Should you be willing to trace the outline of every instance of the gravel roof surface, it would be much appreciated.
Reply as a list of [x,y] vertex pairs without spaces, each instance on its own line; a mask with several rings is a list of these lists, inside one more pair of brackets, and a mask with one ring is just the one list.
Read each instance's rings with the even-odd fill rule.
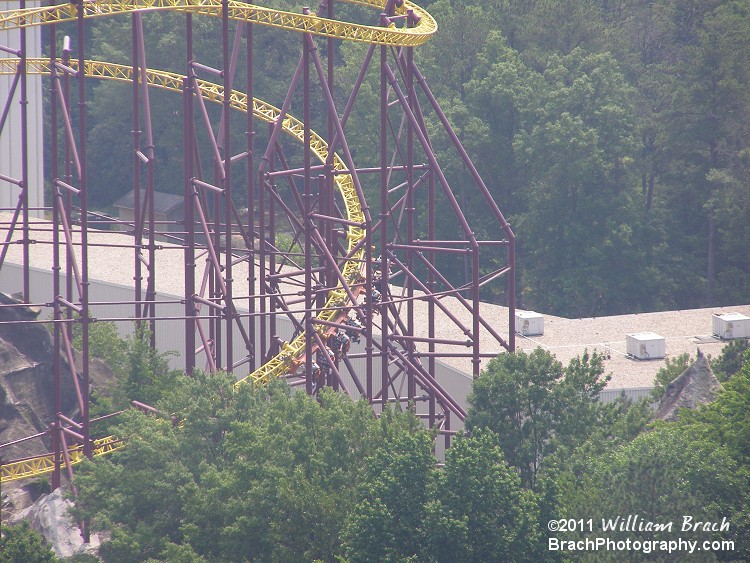
[[[665,338],[666,358],[672,358],[686,352],[695,357],[698,347],[706,355],[717,356],[725,342],[712,336],[712,314],[735,312],[750,317],[750,305],[733,306],[577,319],[568,319],[544,314],[544,334],[540,336],[516,336],[517,349],[529,352],[538,346],[549,350],[564,364],[588,350],[606,354],[605,369],[612,376],[609,388],[648,387],[652,385],[655,374],[665,363],[664,359],[640,360],[629,357],[626,351],[626,335],[630,333],[653,332]],[[133,250],[126,247],[133,241],[129,234],[107,231],[90,231],[89,236],[89,274],[91,278],[119,285],[131,285],[133,280]],[[177,246],[160,241],[161,249],[157,251],[156,289],[158,293],[179,296],[184,294],[183,253]],[[31,265],[41,269],[50,269],[52,262],[52,235],[49,222],[35,220],[34,244],[30,245]],[[508,339],[508,308],[483,303],[480,308],[483,316],[503,339]],[[441,312],[433,321],[437,337],[464,341],[466,337],[460,328]],[[430,323],[427,305],[417,300],[414,307],[415,336],[427,336]],[[471,314],[457,299],[448,297],[440,301],[466,327],[471,328]],[[501,346],[484,328],[480,333],[481,352],[502,352]],[[234,296],[249,295],[244,266],[234,275]],[[452,358],[445,362],[466,373],[471,373],[471,358]],[[22,263],[22,245],[10,244],[6,259],[13,263]],[[0,212],[0,240],[5,240],[11,215]],[[200,287],[204,267],[199,259],[201,266],[196,274],[196,285]],[[472,348],[451,345],[452,350],[462,353],[470,352]],[[20,241],[20,232],[15,232],[12,239]],[[119,245],[123,247],[103,247],[95,244]],[[401,290],[394,287],[392,292],[396,298]]]

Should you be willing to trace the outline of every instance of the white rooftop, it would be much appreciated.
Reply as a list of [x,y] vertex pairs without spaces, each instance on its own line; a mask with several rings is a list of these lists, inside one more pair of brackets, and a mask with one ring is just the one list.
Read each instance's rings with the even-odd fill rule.
[[[565,365],[573,358],[584,353],[596,351],[606,356],[605,370],[613,376],[609,388],[650,387],[655,375],[668,359],[687,353],[694,357],[698,348],[706,355],[717,356],[726,342],[712,336],[712,315],[740,315],[743,319],[750,315],[750,305],[731,306],[577,319],[570,319],[544,314],[544,336],[516,336],[517,349],[529,352],[538,347],[550,351]],[[107,231],[89,233],[89,242],[119,246],[100,247],[92,246],[89,251],[90,278],[117,285],[131,285],[133,278],[133,254],[127,234]],[[177,296],[184,295],[183,254],[178,247],[161,242],[157,260],[156,289],[158,293]],[[666,359],[638,360],[627,356],[625,335],[652,332],[665,339]],[[40,221],[33,236],[37,242],[29,246],[32,265],[36,268],[50,270],[52,262],[51,228],[49,222]],[[482,304],[483,316],[503,338],[508,338],[508,309],[499,305]],[[417,300],[415,304],[415,332],[417,336],[427,336],[430,321],[425,303]],[[467,327],[471,327],[470,312],[454,298],[444,298],[440,301]],[[465,340],[465,336],[452,324],[438,319],[435,326],[437,338]],[[245,271],[242,267],[234,276],[234,295],[249,295]],[[480,335],[482,353],[503,352],[484,330]],[[455,358],[442,361],[466,373],[471,373],[471,358]],[[10,244],[6,259],[11,263],[20,264],[22,259],[22,245]],[[0,240],[5,240],[11,215],[0,213]],[[200,287],[203,273],[201,267],[196,274],[196,285]],[[455,351],[470,352],[471,348],[458,346]],[[395,298],[401,288],[394,287],[393,292]],[[21,240],[18,230],[12,238]]]

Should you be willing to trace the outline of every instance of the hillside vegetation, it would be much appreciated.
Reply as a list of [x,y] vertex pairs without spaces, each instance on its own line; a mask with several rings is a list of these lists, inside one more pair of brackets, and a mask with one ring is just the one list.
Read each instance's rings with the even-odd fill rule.
[[[518,237],[519,297],[523,307],[575,318],[579,317],[745,303],[750,287],[750,6],[745,0],[537,0],[438,0],[422,2],[439,22],[439,34],[415,52],[415,58]],[[94,83],[89,112],[92,202],[104,209],[132,187],[130,138],[119,133],[130,129],[130,87],[124,84]],[[281,103],[298,60],[293,34],[258,27],[255,34],[255,95],[272,103]],[[158,190],[182,193],[181,110],[171,93],[152,92]],[[182,16],[158,12],[144,15],[149,67],[184,72],[184,22]],[[371,109],[377,102],[377,69],[369,72],[345,130],[358,166],[377,166],[377,121]],[[95,23],[90,37],[93,57],[128,64],[131,52],[130,22],[125,18],[105,18]],[[432,140],[445,173],[466,212],[476,218],[481,232],[482,209],[465,171],[448,150],[448,140],[436,135]],[[337,44],[337,93],[342,109],[367,47],[355,44]],[[195,49],[201,62],[215,65],[220,61],[217,20],[197,18]],[[340,17],[358,20],[376,16],[370,9],[335,4]],[[244,118],[233,119],[234,147],[244,146]],[[377,180],[364,180],[369,204],[377,214]],[[241,171],[233,175],[238,204],[244,205],[244,179]],[[484,298],[504,302],[503,289],[487,290]],[[312,125],[325,132],[325,115],[315,111]],[[457,283],[464,274],[464,265],[454,260],[452,276]],[[445,223],[436,238],[451,237],[454,226]],[[242,54],[236,84],[244,84]],[[258,144],[263,142],[266,127],[258,127]],[[298,11],[293,2],[273,2]]]

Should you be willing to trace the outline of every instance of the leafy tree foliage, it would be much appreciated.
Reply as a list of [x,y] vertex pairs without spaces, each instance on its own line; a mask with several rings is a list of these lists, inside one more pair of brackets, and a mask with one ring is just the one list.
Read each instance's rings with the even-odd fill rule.
[[[577,518],[584,513],[598,523],[637,514],[643,522],[674,523],[674,528],[682,526],[684,516],[691,516],[693,521],[730,522],[727,530],[693,530],[694,540],[727,539],[735,542],[735,551],[713,554],[721,561],[747,558],[747,539],[750,528],[750,457],[748,429],[750,425],[748,406],[750,373],[746,365],[726,383],[713,402],[696,410],[682,410],[676,422],[665,423],[660,421],[637,435],[608,441],[590,440],[554,458],[555,480],[558,487],[558,509],[563,517]],[[674,537],[674,529],[653,532],[640,529],[625,531],[617,527],[611,529],[613,538],[669,539]]]
[[333,560],[341,556],[353,561],[396,561],[493,560],[497,557],[519,558],[539,547],[539,503],[535,493],[523,489],[516,471],[506,465],[495,437],[488,433],[456,439],[441,469],[432,452],[432,437],[414,416],[387,411],[376,419],[368,405],[324,390],[317,401],[278,382],[265,389],[235,388],[231,376],[196,374],[194,378],[180,377],[173,392],[157,405],[172,416],[153,417],[130,411],[116,433],[128,440],[128,447],[108,458],[85,463],[77,478],[79,493],[75,516],[90,518],[93,527],[110,531],[111,539],[100,548],[104,561],[268,561]]
[[12,526],[4,524],[0,530],[0,551],[3,561],[10,563],[53,563],[59,561],[50,547],[46,545],[41,535],[31,529],[27,521]]
[[575,359],[565,368],[548,352],[538,348],[528,354],[522,351],[511,354],[502,354],[490,361],[484,373],[474,384],[469,400],[472,407],[466,419],[466,426],[471,431],[482,428],[490,429],[498,436],[506,461],[519,470],[523,485],[532,489],[536,488],[538,474],[544,458],[553,452],[559,445],[577,441],[586,436],[599,417],[598,396],[609,378],[603,376],[602,357],[596,353]]
[[718,357],[710,362],[711,367],[717,377],[721,381],[726,381],[742,369],[746,364],[750,363],[747,351],[750,347],[750,341],[746,339],[737,339],[729,342],[722,349]]
[[689,367],[690,363],[690,357],[688,353],[684,353],[674,358],[666,358],[664,367],[658,370],[654,379],[654,387],[652,393],[652,397],[655,402],[661,400],[665,393],[669,384]]
[[[107,390],[108,396],[97,393],[98,410],[104,413],[127,406],[131,400],[135,400],[149,404],[154,404],[174,386],[174,380],[178,372],[169,368],[168,359],[174,353],[162,353],[150,347],[150,330],[144,325],[135,327],[134,333],[123,338],[119,334],[115,324],[103,322],[89,325],[89,351],[92,356],[102,359],[117,377],[117,386]],[[75,324],[74,335],[74,345],[80,346],[80,326]]]
[[[681,527],[685,515],[701,521],[721,522],[724,517],[731,522],[728,532],[696,530],[691,533],[692,540],[726,539],[733,537],[741,523],[741,512],[747,509],[748,474],[741,470],[725,449],[719,448],[712,441],[697,439],[677,424],[663,424],[639,436],[631,442],[597,459],[585,479],[574,481],[578,491],[572,496],[573,502],[564,507],[563,514],[569,516],[587,514],[598,524],[637,515],[644,522],[665,523],[674,522],[674,528],[665,530],[625,529],[616,525],[607,532],[612,539],[668,540],[675,538],[675,527]],[[717,554],[720,558],[736,557],[736,553]],[[607,554],[597,553],[597,557],[607,558]],[[617,560],[617,556],[609,555],[609,560]]]
[[445,468],[438,474],[436,486],[437,498],[429,507],[429,514],[436,523],[430,543],[431,553],[435,561],[515,561],[541,558],[544,553],[540,545],[538,501],[532,492],[521,488],[518,474],[505,463],[502,451],[497,445],[499,438],[490,432],[481,430],[471,436],[457,439],[446,454]]

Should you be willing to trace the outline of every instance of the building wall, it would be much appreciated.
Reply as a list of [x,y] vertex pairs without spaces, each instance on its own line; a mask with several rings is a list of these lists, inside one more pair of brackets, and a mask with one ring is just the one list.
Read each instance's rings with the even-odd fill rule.
[[[30,207],[44,207],[43,145],[42,90],[42,77],[38,75],[27,75],[27,94],[28,102],[27,111],[29,202]],[[11,102],[10,112],[0,136],[0,174],[17,179],[22,178],[21,127],[21,91],[20,80]],[[15,209],[18,202],[20,188],[13,184],[0,180],[0,208]],[[41,26],[27,28],[27,57],[41,57]],[[0,44],[15,49],[20,49],[20,30],[0,31]],[[0,75],[0,108],[4,108],[8,100],[14,78],[14,75]],[[0,11],[16,9],[20,6],[18,0],[0,0]],[[27,8],[40,7],[41,0],[27,0],[26,4]],[[0,52],[0,58],[16,58],[7,53]],[[33,211],[32,216],[41,217],[43,212]]]
[[[171,367],[184,370],[184,320],[159,321],[157,328],[157,348],[162,352],[173,352],[169,359]],[[471,390],[472,377],[441,362],[436,362],[436,380],[464,409],[468,408],[467,397]],[[133,288],[92,280],[89,288],[91,301],[121,301],[133,299]],[[30,279],[30,300],[35,303],[48,303],[52,294],[52,272],[32,267]],[[6,262],[0,270],[0,291],[9,294],[22,290],[22,266]],[[91,309],[91,316],[98,319],[105,319],[115,317],[132,318],[134,314],[134,305],[93,305]],[[649,396],[652,387],[627,389],[605,389],[601,395],[602,402],[610,402],[624,394],[628,399],[636,400]],[[157,315],[180,317],[184,316],[184,305],[180,303],[164,303],[157,306]],[[279,317],[277,321],[277,332],[282,339],[289,340],[293,337],[293,326],[290,321]],[[359,394],[353,380],[346,367],[342,365],[342,379],[353,397],[358,398]],[[132,322],[118,322],[117,326],[122,337],[133,332]],[[366,359],[352,357],[351,362],[357,372],[364,373]],[[236,327],[233,335],[235,352],[239,355],[242,340],[239,331]],[[402,395],[406,395],[405,378],[398,378],[393,385]],[[250,371],[245,364],[234,371],[238,378],[246,376]],[[416,406],[417,413],[425,415],[428,411],[427,402],[418,402]],[[376,356],[373,360],[373,368],[379,382],[381,361]],[[179,297],[159,294],[157,301],[180,301]],[[364,344],[351,346],[350,354],[356,354],[364,351]],[[205,368],[205,356],[199,356],[196,360],[197,368]],[[51,316],[51,307],[41,313],[42,318]],[[453,420],[450,425],[454,430],[460,427],[459,421]],[[237,308],[241,315],[246,309]],[[200,340],[196,335],[196,343],[200,346]],[[254,346],[259,347],[257,340]]]

